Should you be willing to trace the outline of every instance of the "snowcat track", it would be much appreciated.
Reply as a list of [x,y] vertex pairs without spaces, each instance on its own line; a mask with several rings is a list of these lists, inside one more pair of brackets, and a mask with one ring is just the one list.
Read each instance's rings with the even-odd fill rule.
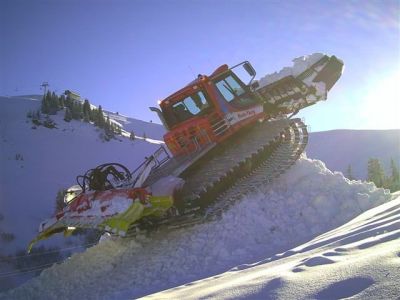
[[[278,155],[277,150],[284,146],[288,147],[292,143],[296,145],[296,151],[299,151],[298,147],[300,140],[307,142],[306,138],[307,134],[303,130],[306,126],[298,119],[290,120],[286,118],[286,124],[279,123],[282,127],[272,131],[268,122],[261,124],[251,132],[246,134],[244,139],[237,145],[227,145],[230,147],[224,152],[222,157],[217,156],[199,170],[188,179],[189,183],[183,188],[181,197],[186,201],[190,201],[194,207],[204,208],[209,206],[215,200],[212,200],[235,184],[237,180],[246,176],[256,169],[270,158]],[[287,154],[283,151],[280,155],[287,158]],[[285,151],[289,152],[290,148]],[[300,126],[302,130],[300,133]]]
[[[296,118],[262,123],[245,135],[245,140],[241,141],[236,147],[230,147],[224,151],[222,157],[217,155],[211,159],[209,163],[193,171],[186,180],[189,184],[185,185],[179,196],[186,206],[179,208],[179,216],[158,220],[147,218],[140,222],[133,224],[127,234],[129,238],[143,231],[154,230],[160,225],[169,228],[181,228],[209,221],[220,215],[246,194],[255,190],[259,185],[267,184],[285,172],[288,168],[294,164],[306,147],[308,140],[308,134],[306,126],[300,119]],[[278,127],[271,131],[271,123]],[[252,138],[262,138],[266,139],[253,141]]]
[[224,211],[226,211],[245,195],[258,189],[260,186],[268,184],[282,175],[297,161],[303,152],[308,142],[308,133],[305,125],[300,121],[297,128],[293,127],[294,131],[294,139],[285,140],[271,156],[246,176],[240,179],[229,189],[217,197],[216,205],[209,208],[206,216],[208,220],[214,219],[217,216],[221,216]]
[[279,145],[276,149],[273,154],[246,175],[237,180],[233,185],[224,192],[218,195],[213,202],[204,212],[203,216],[199,217],[194,220],[188,220],[188,222],[183,222],[169,225],[168,228],[181,228],[215,220],[247,194],[255,191],[259,186],[271,183],[272,181],[280,176],[296,162],[304,150],[308,142],[308,134],[305,124],[299,120],[296,120],[296,123],[291,126],[292,131],[290,137],[286,137]]

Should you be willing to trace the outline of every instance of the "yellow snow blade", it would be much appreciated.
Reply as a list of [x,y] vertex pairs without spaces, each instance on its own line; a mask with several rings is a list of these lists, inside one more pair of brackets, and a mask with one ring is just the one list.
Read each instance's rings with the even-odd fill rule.
[[[135,202],[124,212],[108,218],[103,222],[95,227],[91,227],[94,229],[104,230],[110,232],[123,236],[124,236],[131,225],[143,217],[148,216],[162,216],[173,204],[173,198],[170,196],[150,196],[148,200],[148,204],[144,205],[138,201]],[[65,236],[70,236],[76,228],[74,227],[66,227],[64,222],[61,224],[55,223],[54,225],[39,233],[29,244],[27,250],[28,254],[30,252],[34,244],[40,241],[48,238],[55,234],[63,232]],[[81,226],[74,224],[74,226],[85,228],[91,228],[88,226]]]
[[123,213],[109,219],[108,219],[100,225],[104,229],[120,235],[125,235],[131,224],[146,216],[160,216],[166,212],[173,204],[173,198],[170,196],[150,196],[149,201],[149,205],[144,205],[140,202],[136,202],[131,205],[128,210]]
[[75,229],[76,228],[71,229],[68,227],[63,227],[65,226],[54,228],[54,226],[53,226],[42,232],[37,235],[36,238],[32,240],[29,244],[27,249],[27,253],[31,253],[30,252],[34,244],[36,244],[38,241],[46,239],[55,234],[59,233],[64,232],[64,236],[70,236]]

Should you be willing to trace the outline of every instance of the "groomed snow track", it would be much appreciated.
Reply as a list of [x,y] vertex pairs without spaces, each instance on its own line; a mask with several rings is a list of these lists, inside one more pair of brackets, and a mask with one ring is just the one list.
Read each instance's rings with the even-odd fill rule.
[[177,196],[180,215],[162,220],[145,219],[132,226],[127,235],[132,236],[143,230],[152,230],[162,224],[174,228],[188,226],[212,220],[230,207],[245,194],[253,191],[255,187],[269,182],[278,177],[294,164],[306,147],[308,140],[308,132],[305,124],[299,118],[291,119],[283,119],[260,122],[253,127],[242,132],[233,140],[229,141],[214,153],[207,157],[207,161],[200,161],[182,175],[186,182],[182,190]]

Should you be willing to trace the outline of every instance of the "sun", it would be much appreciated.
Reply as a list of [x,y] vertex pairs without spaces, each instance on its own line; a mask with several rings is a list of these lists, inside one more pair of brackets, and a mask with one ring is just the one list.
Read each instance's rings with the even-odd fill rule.
[[400,71],[386,75],[385,77],[384,77],[375,81],[375,83],[368,87],[362,101],[363,101],[360,115],[368,125],[369,128],[374,129],[400,129]]

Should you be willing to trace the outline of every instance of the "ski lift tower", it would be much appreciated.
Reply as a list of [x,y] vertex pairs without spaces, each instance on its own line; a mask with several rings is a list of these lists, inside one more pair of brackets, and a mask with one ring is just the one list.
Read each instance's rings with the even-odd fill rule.
[[47,91],[47,87],[49,86],[48,82],[43,82],[41,85],[42,88],[43,86],[44,90],[44,96],[45,96]]

